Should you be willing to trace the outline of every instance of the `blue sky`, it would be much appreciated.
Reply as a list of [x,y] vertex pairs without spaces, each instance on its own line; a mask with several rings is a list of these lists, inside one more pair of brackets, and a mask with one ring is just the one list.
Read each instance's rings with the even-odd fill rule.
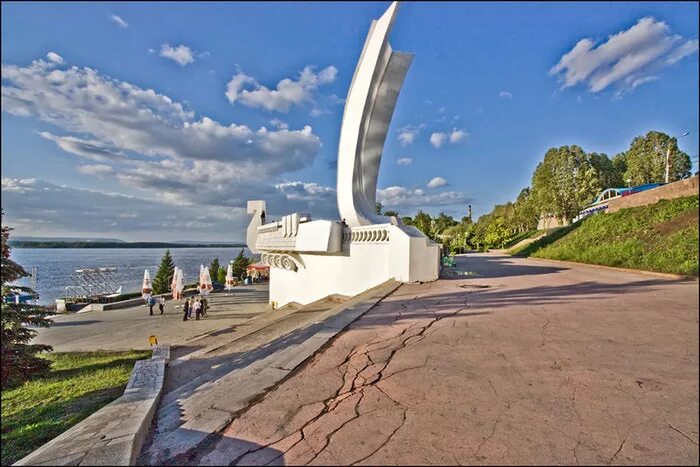
[[[266,199],[271,216],[297,211],[311,212],[315,218],[337,218],[335,161],[344,100],[371,20],[379,17],[390,3],[2,3],[2,190],[6,224],[16,227],[15,235],[68,235],[117,237],[129,240],[239,240],[247,222],[245,199]],[[654,129],[674,135],[691,132],[678,143],[698,163],[698,3],[425,3],[402,3],[390,39],[393,49],[415,53],[390,128],[380,169],[378,197],[387,208],[412,216],[419,208],[434,214],[442,211],[460,218],[471,203],[476,217],[517,196],[548,148],[571,143],[612,156],[628,148],[632,138]]]

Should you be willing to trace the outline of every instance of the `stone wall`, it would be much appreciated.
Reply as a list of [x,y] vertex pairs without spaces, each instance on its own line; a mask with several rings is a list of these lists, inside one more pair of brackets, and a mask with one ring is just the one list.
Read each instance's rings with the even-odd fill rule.
[[154,346],[151,360],[137,360],[126,389],[121,397],[109,404],[19,461],[13,465],[134,465],[150,426],[163,386],[165,368],[170,358],[169,345]]
[[611,200],[608,204],[607,213],[615,212],[627,208],[647,205],[655,203],[663,199],[671,199],[693,195],[698,196],[698,175],[686,179],[675,182],[656,188],[627,196]]

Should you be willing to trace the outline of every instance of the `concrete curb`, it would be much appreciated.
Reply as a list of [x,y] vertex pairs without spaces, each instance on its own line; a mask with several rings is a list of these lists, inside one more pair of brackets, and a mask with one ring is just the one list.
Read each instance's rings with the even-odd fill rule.
[[165,368],[170,358],[170,349],[168,345],[158,345],[153,347],[152,359],[137,361],[123,395],[87,418],[12,465],[134,465],[147,434],[160,397],[162,393]]
[[[609,266],[578,262],[530,257],[526,257],[524,258],[544,262],[548,262],[572,265],[573,266],[587,266],[592,268],[603,269],[614,271],[647,275],[679,280],[693,280],[697,281],[699,277],[649,271],[634,269],[613,267]],[[505,255],[512,257],[516,257],[518,256]]]

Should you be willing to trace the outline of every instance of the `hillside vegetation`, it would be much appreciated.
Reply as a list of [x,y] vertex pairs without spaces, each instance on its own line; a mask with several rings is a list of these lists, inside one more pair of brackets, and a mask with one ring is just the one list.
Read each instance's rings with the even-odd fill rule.
[[634,208],[624,209],[615,213],[594,215],[568,227],[558,229],[549,235],[518,250],[511,250],[509,254],[570,261],[685,275],[698,276],[698,205],[698,196],[691,196],[669,200],[662,200],[655,204]]

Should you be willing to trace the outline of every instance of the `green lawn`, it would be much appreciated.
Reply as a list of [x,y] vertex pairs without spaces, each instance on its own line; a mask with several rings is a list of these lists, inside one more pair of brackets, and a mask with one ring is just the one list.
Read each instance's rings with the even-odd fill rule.
[[692,196],[663,201],[651,205],[626,209],[610,214],[596,214],[568,227],[562,228],[518,251],[510,251],[511,254],[644,270],[694,276],[698,276],[698,204],[698,196]]
[[110,402],[122,395],[136,360],[150,358],[151,351],[49,353],[46,358],[53,362],[51,370],[47,375],[25,383],[18,387],[2,391],[2,465],[10,465],[73,426]]

